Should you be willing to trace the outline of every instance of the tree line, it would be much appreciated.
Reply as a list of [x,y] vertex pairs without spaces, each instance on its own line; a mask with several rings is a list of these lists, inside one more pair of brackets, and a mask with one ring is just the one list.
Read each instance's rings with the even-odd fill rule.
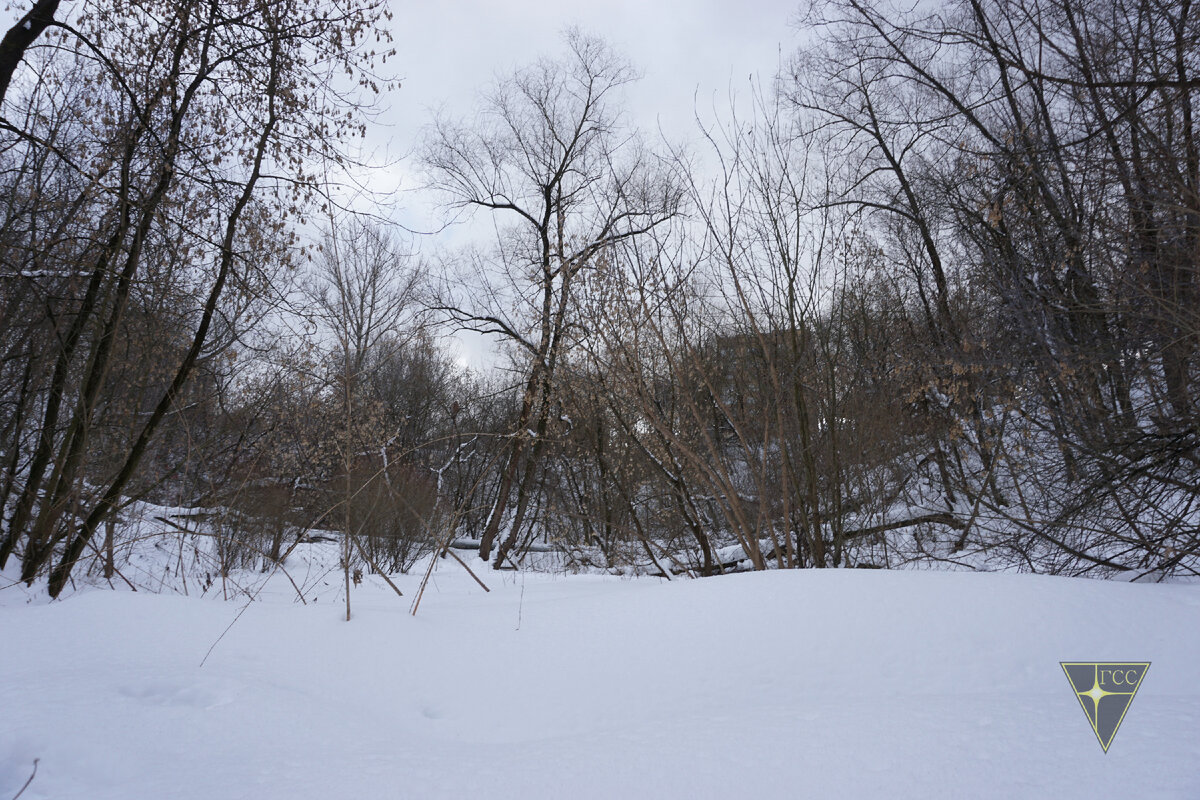
[[[347,582],[354,564],[388,574],[453,545],[473,547],[497,568],[521,567],[552,550],[556,566],[702,576],[737,569],[937,564],[1130,577],[1196,573],[1198,552],[1197,347],[1200,342],[1200,153],[1191,100],[1200,87],[1198,26],[1189,4],[956,0],[914,12],[853,0],[814,3],[799,17],[803,43],[768,87],[756,83],[733,111],[707,116],[690,147],[649,141],[627,123],[620,99],[636,70],[605,41],[571,30],[560,57],[540,59],[489,86],[470,118],[436,117],[417,155],[427,183],[451,218],[485,221],[494,237],[420,257],[402,229],[339,205],[326,177],[370,120],[365,98],[391,89],[375,72],[387,56],[386,10],[369,2],[333,7],[316,0],[130,5],[105,0],[63,12],[42,1],[0,41],[0,173],[6,202],[0,220],[0,563],[19,558],[22,580],[48,576],[55,596],[77,570],[112,561],[116,523],[139,500],[186,509],[216,571],[276,564],[319,530],[339,535]],[[484,333],[501,343],[496,368],[478,374],[458,367],[441,337],[453,328]]]

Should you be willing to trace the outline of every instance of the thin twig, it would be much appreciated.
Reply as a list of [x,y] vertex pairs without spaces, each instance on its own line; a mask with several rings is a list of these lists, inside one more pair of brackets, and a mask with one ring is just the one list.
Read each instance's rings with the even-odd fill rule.
[[13,796],[12,800],[16,800],[20,797],[33,781],[36,775],[39,761],[40,761],[39,757],[33,760],[33,771],[21,789]]
[[217,645],[237,622],[254,601],[252,596],[229,624],[222,632],[212,644],[201,661],[199,666],[203,667],[209,657]]
[[490,590],[462,559],[448,547],[443,550],[443,553],[448,554],[458,562],[485,591],[490,593]]

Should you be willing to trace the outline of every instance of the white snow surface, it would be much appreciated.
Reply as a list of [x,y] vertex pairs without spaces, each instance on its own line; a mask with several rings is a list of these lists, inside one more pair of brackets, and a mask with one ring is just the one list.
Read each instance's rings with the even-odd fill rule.
[[[0,799],[10,800],[40,761],[22,800],[206,798],[922,798],[1200,798],[1200,585],[1151,585],[1007,574],[835,570],[779,571],[686,581],[500,573],[472,564],[493,591],[485,594],[455,562],[441,562],[415,618],[408,612],[420,575],[399,576],[402,601],[375,575],[352,592],[354,619],[347,624],[334,575],[316,602],[301,606],[277,574],[255,603],[91,589],[57,602],[4,579],[0,604]],[[1094,736],[1058,662],[1096,660],[1153,662],[1107,755]]]

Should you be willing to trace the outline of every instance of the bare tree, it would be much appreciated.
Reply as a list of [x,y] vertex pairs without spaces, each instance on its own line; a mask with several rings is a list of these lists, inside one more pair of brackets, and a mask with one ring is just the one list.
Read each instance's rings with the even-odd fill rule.
[[[409,267],[409,255],[399,247],[393,236],[381,225],[354,218],[340,224],[331,217],[331,228],[324,240],[315,279],[310,288],[323,329],[336,341],[335,366],[330,377],[341,405],[342,425],[336,440],[341,461],[343,489],[340,500],[343,535],[342,559],[347,622],[351,616],[351,568],[362,547],[356,541],[357,530],[366,524],[355,511],[367,505],[365,517],[370,518],[381,491],[376,487],[391,479],[385,452],[390,442],[378,399],[371,394],[368,371],[400,353],[414,328],[412,315],[419,274]],[[380,447],[385,455],[381,466],[372,470],[370,454]]]
[[[445,194],[452,208],[467,212],[482,210],[494,213],[499,237],[492,252],[473,256],[466,290],[445,292],[437,306],[464,328],[501,336],[515,347],[523,373],[520,405],[480,547],[480,557],[489,558],[503,525],[508,529],[494,556],[498,567],[521,535],[548,437],[553,429],[557,370],[571,346],[574,307],[579,279],[607,249],[648,232],[678,213],[681,190],[621,122],[617,94],[635,75],[629,65],[602,42],[574,31],[567,34],[568,55],[563,60],[542,60],[499,83],[483,100],[483,112],[469,125],[439,119],[432,131],[423,156],[433,184]],[[514,494],[516,503],[510,517],[507,512]]]

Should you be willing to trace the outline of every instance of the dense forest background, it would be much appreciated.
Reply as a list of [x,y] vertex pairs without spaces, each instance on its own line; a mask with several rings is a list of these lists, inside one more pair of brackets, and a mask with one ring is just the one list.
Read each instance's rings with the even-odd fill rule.
[[[658,143],[628,126],[620,97],[637,72],[609,43],[571,30],[557,57],[536,60],[486,88],[470,118],[435,117],[414,159],[451,220],[491,232],[471,245],[414,247],[413,235],[344,190],[374,105],[401,97],[387,73],[389,11],[380,2],[307,0],[91,0],[77,5],[41,0],[0,41],[0,567],[16,560],[27,582],[46,577],[55,597],[80,570],[119,571],[119,552],[143,529],[126,523],[147,507],[176,509],[163,535],[194,537],[213,571],[269,567],[315,536],[334,535],[349,571],[404,572],[425,554],[468,545],[499,569],[527,565],[531,554],[553,553],[556,567],[695,576],[749,568],[953,566],[1104,576],[1196,575],[1200,564],[1200,275],[1200,140],[1192,102],[1200,89],[1200,25],[1189,2],[953,0],[907,13],[889,5],[837,0],[805,8],[797,21],[799,46],[775,80],[729,112],[699,122],[695,146]],[[484,333],[500,343],[494,368],[475,372],[458,365],[445,338],[458,329]]]

